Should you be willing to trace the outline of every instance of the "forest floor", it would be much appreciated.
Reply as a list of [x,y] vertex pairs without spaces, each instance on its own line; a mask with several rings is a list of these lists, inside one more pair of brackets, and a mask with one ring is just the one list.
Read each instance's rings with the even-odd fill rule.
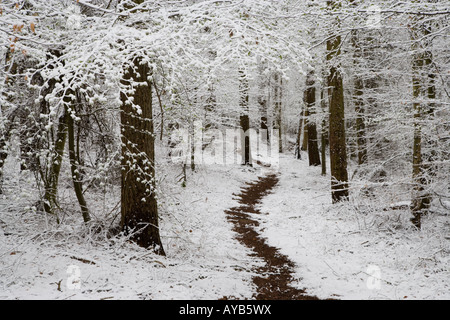
[[[19,171],[16,164],[10,163],[5,176],[4,193],[0,198],[0,299],[186,299],[190,300],[217,299],[284,299],[299,298],[342,299],[450,299],[450,215],[425,216],[421,232],[412,230],[408,224],[408,212],[361,210],[358,197],[344,204],[332,205],[329,187],[329,176],[320,176],[320,168],[308,166],[307,160],[296,161],[291,154],[281,155],[279,170],[269,170],[263,167],[246,168],[239,165],[221,166],[199,166],[196,172],[189,172],[185,188],[180,183],[180,166],[168,163],[159,165],[163,176],[159,177],[160,195],[161,236],[167,257],[157,256],[135,245],[124,235],[112,235],[109,231],[118,221],[119,188],[86,192],[94,221],[88,228],[83,224],[69,181],[61,181],[61,204],[65,209],[59,226],[50,217],[36,212],[37,189],[32,186],[33,175]],[[274,289],[284,288],[278,297],[273,295]]]

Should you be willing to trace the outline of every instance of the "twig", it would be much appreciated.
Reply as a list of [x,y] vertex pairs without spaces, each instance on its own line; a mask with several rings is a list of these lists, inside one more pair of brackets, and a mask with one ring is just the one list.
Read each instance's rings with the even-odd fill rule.
[[81,262],[86,264],[95,265],[96,265],[96,263],[90,260],[85,259],[76,257],[75,256],[71,256],[70,258]]
[[[100,11],[105,13],[119,16],[123,17],[127,17],[129,15],[125,14],[116,12],[100,7],[87,3],[82,0],[78,0],[77,3],[79,3],[79,4],[90,8],[95,10]],[[109,6],[111,4],[108,4],[108,8]]]

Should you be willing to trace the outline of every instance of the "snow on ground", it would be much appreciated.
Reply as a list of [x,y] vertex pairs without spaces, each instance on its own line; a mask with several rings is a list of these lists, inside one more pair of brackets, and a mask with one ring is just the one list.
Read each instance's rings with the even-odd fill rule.
[[[244,169],[239,166],[223,166],[211,170],[206,167],[193,174],[188,171],[187,185],[184,189],[177,179],[181,171],[180,166],[168,165],[165,169],[165,176],[161,178],[161,234],[167,257],[157,256],[132,244],[124,236],[106,237],[106,230],[94,231],[96,224],[89,229],[84,226],[75,205],[73,214],[66,214],[60,227],[43,215],[23,208],[30,207],[37,198],[35,189],[27,190],[25,180],[33,179],[23,173],[5,181],[5,194],[0,199],[0,299],[198,299],[219,299],[225,296],[242,299],[251,298],[253,291],[251,269],[259,262],[248,259],[248,250],[236,241],[223,211],[237,204],[232,193],[238,193],[245,181],[255,177],[255,170]],[[101,195],[97,199],[90,198],[91,212],[98,217],[104,204],[108,204],[107,212],[117,204],[118,193],[111,192],[104,200]],[[72,189],[60,190],[68,198]],[[100,217],[102,223],[111,221]]]
[[[160,198],[161,234],[167,257],[159,257],[130,243],[125,236],[107,236],[107,228],[97,228],[103,225],[117,222],[118,189],[88,198],[96,223],[87,229],[82,223],[70,188],[61,188],[63,202],[68,212],[59,226],[46,216],[29,209],[37,198],[36,190],[30,187],[33,178],[25,173],[7,176],[4,195],[0,196],[0,299],[219,299],[225,296],[250,300],[255,289],[251,280],[253,267],[261,262],[248,258],[249,251],[235,240],[224,211],[236,205],[233,194],[237,194],[246,181],[254,180],[265,172],[236,165],[222,166],[201,166],[194,175],[188,169],[187,184],[184,189],[179,181],[180,165],[167,164],[158,172],[165,172],[160,178]],[[330,205],[329,177],[321,177],[319,168],[310,168],[306,160],[298,161],[290,155],[281,155],[280,184],[262,201],[261,211],[268,214],[258,215],[262,235],[268,238],[268,243],[279,248],[297,264],[298,286],[321,298],[354,299],[450,299],[449,244],[450,225],[448,216],[433,216],[426,219],[422,232],[415,232],[401,225],[379,225],[397,212],[363,213],[355,210],[355,199],[344,205]],[[9,172],[19,171],[17,165],[10,164]]]
[[306,289],[308,294],[316,295],[320,298],[355,299],[450,299],[450,216],[434,216],[425,218],[422,232],[417,232],[407,227],[407,218],[400,225],[397,218],[393,218],[391,227],[380,228],[380,220],[389,221],[389,216],[396,216],[398,212],[365,213],[355,210],[355,203],[360,199],[352,200],[347,204],[331,205],[330,186],[330,176],[320,176],[320,168],[309,167],[307,160],[298,161],[289,156],[282,155],[280,165],[280,183],[262,202],[261,211],[269,214],[260,217],[262,234],[268,238],[268,244],[281,248],[281,252],[289,256],[297,265],[298,286]]

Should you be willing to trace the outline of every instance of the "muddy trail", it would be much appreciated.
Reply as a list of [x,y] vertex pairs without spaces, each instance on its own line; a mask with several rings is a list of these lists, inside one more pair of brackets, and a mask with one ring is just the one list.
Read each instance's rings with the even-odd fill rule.
[[278,249],[267,244],[265,239],[261,237],[255,229],[260,224],[251,215],[262,214],[256,207],[267,194],[275,187],[278,182],[278,177],[275,175],[267,175],[252,183],[247,183],[247,187],[242,188],[240,195],[235,195],[241,206],[232,208],[226,211],[227,218],[233,225],[233,230],[237,234],[236,238],[243,244],[254,251],[252,256],[260,258],[264,261],[264,266],[258,268],[254,270],[257,275],[252,278],[257,290],[253,297],[257,300],[316,300],[319,298],[306,295],[304,291],[291,286],[290,283],[295,280],[293,276],[295,268],[295,264],[285,255],[281,254]]

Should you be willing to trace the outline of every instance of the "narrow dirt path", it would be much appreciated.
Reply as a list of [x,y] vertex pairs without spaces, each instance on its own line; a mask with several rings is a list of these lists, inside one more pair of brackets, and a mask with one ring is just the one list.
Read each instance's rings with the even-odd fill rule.
[[255,229],[260,224],[250,215],[262,213],[255,206],[275,187],[278,182],[278,177],[273,174],[264,177],[260,177],[256,182],[250,183],[245,187],[237,197],[241,205],[230,209],[226,211],[228,220],[233,224],[233,229],[237,234],[236,238],[247,247],[253,250],[253,256],[263,259],[265,265],[255,270],[258,275],[252,279],[257,288],[254,298],[258,300],[316,300],[319,298],[306,295],[304,291],[293,287],[289,284],[294,280],[293,276],[295,265],[286,255],[281,254],[277,248],[268,245],[265,239],[261,237]]

